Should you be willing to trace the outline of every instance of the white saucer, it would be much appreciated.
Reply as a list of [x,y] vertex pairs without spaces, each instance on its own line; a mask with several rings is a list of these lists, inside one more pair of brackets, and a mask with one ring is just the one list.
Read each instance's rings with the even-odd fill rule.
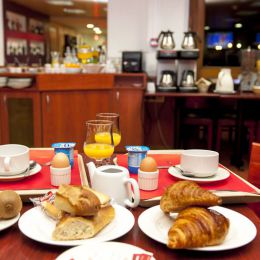
[[225,91],[217,90],[212,91],[215,93],[222,94],[234,94],[237,92],[233,90],[234,91]]
[[[168,170],[169,174],[179,179],[186,180],[192,180],[192,181],[200,183],[215,182],[227,179],[230,175],[230,172],[227,170],[223,168],[219,167],[216,174],[212,176],[200,178],[198,177],[188,177],[183,175],[177,171],[172,167],[171,166]],[[180,165],[175,165],[180,168],[181,168]]]
[[8,228],[9,227],[13,225],[18,221],[20,217],[20,212],[17,216],[11,219],[1,219],[0,222],[0,231],[1,231]]
[[32,168],[27,175],[26,171],[18,174],[9,176],[7,175],[1,175],[0,178],[0,182],[15,181],[32,176],[40,172],[42,168],[37,162],[34,168],[33,166],[33,170]]

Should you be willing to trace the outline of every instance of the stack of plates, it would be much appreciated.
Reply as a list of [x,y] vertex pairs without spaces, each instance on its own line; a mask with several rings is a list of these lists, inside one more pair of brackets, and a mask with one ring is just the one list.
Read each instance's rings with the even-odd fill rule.
[[29,87],[30,86],[32,82],[32,78],[9,78],[7,86],[8,85],[10,87],[18,89],[23,88]]
[[7,85],[7,79],[9,78],[5,77],[0,77],[0,87],[3,87]]

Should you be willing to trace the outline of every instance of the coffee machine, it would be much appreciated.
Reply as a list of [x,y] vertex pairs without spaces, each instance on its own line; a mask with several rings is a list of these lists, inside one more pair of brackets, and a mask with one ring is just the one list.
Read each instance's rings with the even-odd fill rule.
[[197,87],[195,83],[197,79],[197,60],[199,56],[199,51],[200,50],[196,49],[191,50],[185,49],[179,51],[178,60],[178,73],[177,78],[178,76],[178,81],[179,91],[182,92],[195,92],[197,91]]

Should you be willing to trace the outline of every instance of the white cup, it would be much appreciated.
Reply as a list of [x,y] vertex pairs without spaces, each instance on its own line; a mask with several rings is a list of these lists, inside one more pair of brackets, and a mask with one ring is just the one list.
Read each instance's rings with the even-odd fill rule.
[[51,185],[56,186],[58,186],[64,184],[70,184],[71,182],[71,166],[70,166],[63,168],[57,168],[50,166],[51,180]]
[[[91,179],[92,188],[103,193],[108,195],[113,200],[117,203],[122,206],[127,206],[133,208],[138,206],[140,201],[140,193],[138,184],[135,179],[130,178],[128,170],[124,167],[112,165],[106,165],[96,168]],[[131,188],[132,185],[132,190]]]
[[192,149],[188,149],[190,150],[184,150],[181,155],[180,166],[182,170],[189,172],[191,172],[194,176],[199,177],[208,177],[213,175],[217,173],[219,162],[219,153],[214,151],[208,150]]
[[27,146],[16,144],[8,144],[4,145],[0,145],[0,175],[15,175],[23,172],[27,170],[29,166],[29,149]]
[[156,91],[155,83],[153,82],[148,82],[147,85],[147,92],[150,93],[155,93]]

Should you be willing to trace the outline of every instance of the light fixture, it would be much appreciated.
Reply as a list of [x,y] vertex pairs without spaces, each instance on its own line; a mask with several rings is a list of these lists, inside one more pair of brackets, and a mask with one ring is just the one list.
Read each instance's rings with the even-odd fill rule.
[[53,5],[68,6],[73,6],[74,4],[72,0],[47,0],[46,2],[49,4]]
[[102,31],[100,30],[96,30],[95,33],[98,34],[102,34]]
[[258,44],[257,47],[260,51],[260,44]]
[[242,46],[242,44],[241,43],[237,43],[236,46],[239,50]]
[[100,28],[98,27],[94,27],[93,30],[94,31],[100,30]]
[[236,28],[242,28],[244,26],[240,23],[237,23],[233,26]]
[[90,23],[85,26],[90,29],[94,28],[94,24],[90,24]]
[[82,14],[86,13],[86,11],[82,9],[75,9],[69,8],[65,8],[62,10],[66,13],[71,14]]
[[230,41],[227,45],[228,48],[232,48],[233,46],[233,45]]
[[218,51],[222,50],[222,46],[221,45],[217,45],[216,44],[215,49]]
[[205,30],[210,30],[210,27],[209,26],[205,26],[204,29]]

